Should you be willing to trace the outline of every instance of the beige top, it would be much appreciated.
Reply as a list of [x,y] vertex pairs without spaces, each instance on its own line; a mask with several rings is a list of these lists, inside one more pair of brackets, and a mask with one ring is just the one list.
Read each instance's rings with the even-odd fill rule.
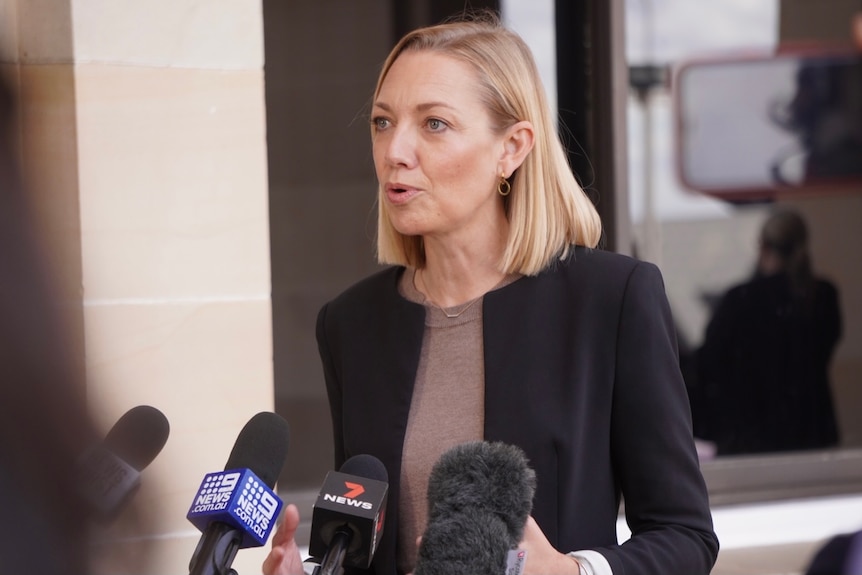
[[[413,572],[417,555],[416,540],[423,532],[427,523],[427,485],[431,468],[444,451],[457,444],[484,438],[484,373],[482,323],[482,298],[444,311],[427,301],[414,285],[414,270],[408,269],[402,276],[399,290],[406,299],[426,306],[425,330],[403,448],[399,499],[398,570],[405,573]],[[505,278],[495,289],[513,282],[519,276],[513,275]]]

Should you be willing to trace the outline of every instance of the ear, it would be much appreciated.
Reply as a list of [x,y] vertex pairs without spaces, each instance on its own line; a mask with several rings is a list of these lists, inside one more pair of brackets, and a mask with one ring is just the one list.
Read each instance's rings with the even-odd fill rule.
[[498,174],[503,174],[508,178],[521,165],[529,153],[533,149],[535,136],[532,123],[528,121],[520,121],[508,128],[504,134],[503,143],[503,151],[500,161]]

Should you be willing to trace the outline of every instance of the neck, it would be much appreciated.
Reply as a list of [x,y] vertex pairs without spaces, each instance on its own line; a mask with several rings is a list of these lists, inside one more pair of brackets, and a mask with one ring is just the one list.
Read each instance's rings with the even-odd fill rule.
[[487,225],[487,230],[480,233],[470,233],[466,230],[459,234],[444,237],[426,236],[423,241],[425,250],[425,265],[415,275],[415,286],[430,302],[439,307],[453,307],[474,300],[496,287],[507,276],[497,268],[505,248],[507,235],[507,228],[504,217],[501,224]]
[[425,296],[428,301],[440,308],[448,308],[464,304],[477,299],[498,285],[506,275],[494,268],[482,271],[475,268],[458,270],[452,269],[434,271],[434,268],[425,267],[416,271],[414,278],[414,287]]

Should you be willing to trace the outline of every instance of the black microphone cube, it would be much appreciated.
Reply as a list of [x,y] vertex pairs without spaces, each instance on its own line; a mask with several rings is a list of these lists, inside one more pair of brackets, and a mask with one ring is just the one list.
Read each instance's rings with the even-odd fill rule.
[[346,529],[351,532],[350,541],[342,566],[368,569],[379,541],[383,528],[388,489],[388,483],[368,478],[343,473],[336,471],[332,471],[327,474],[313,510],[312,528],[309,546],[309,552],[312,557],[323,558],[326,554],[335,533],[340,529]]

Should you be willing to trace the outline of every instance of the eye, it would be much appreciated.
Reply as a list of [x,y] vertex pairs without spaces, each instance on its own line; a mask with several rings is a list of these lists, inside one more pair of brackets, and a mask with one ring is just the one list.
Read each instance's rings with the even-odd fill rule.
[[444,130],[447,126],[445,122],[439,119],[435,118],[429,118],[426,123],[427,126],[430,130],[435,132]]
[[390,126],[390,122],[388,119],[381,117],[374,117],[371,121],[372,125],[375,129],[379,131],[384,130]]

